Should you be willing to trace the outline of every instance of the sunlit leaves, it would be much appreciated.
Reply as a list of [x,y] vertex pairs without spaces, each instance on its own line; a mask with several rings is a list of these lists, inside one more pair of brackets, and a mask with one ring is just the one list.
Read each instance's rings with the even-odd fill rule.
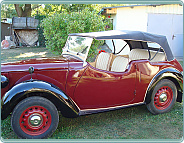
[[2,4],[1,9],[1,18],[10,18],[18,16],[17,15],[16,11],[13,4]]
[[[58,14],[54,14],[51,16],[43,20],[42,25],[42,26],[44,29],[44,35],[47,41],[46,42],[46,46],[53,51],[55,51],[59,53],[62,53],[62,49],[64,46],[69,33],[78,33],[89,32],[104,31],[107,24],[102,21],[104,20],[102,16],[97,14],[96,11],[91,11],[90,8],[86,8],[79,12],[72,12],[68,13],[68,12]],[[95,54],[97,47],[102,43],[98,41],[94,41],[93,44],[93,45],[89,53],[90,56],[93,56]]]

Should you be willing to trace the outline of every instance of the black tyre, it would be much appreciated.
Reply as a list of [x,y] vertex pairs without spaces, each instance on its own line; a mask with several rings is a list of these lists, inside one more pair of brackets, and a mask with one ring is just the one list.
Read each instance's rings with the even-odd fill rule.
[[36,139],[40,139],[49,137],[56,129],[58,125],[59,119],[58,112],[54,104],[50,101],[49,100],[42,97],[39,97],[35,96],[33,97],[29,97],[23,100],[18,104],[16,106],[13,111],[11,118],[11,123],[13,130],[17,135],[19,138]]
[[154,114],[158,114],[165,113],[170,111],[174,105],[176,101],[177,94],[177,90],[175,85],[172,81],[167,79],[164,79],[162,80],[158,83],[157,84],[154,89],[151,96],[151,101],[148,105],[147,103],[147,108],[150,112]]

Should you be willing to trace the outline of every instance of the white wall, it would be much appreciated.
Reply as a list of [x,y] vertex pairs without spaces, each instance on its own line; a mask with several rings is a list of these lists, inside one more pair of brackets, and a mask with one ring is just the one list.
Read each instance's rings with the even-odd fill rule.
[[147,25],[148,15],[150,13],[173,14],[183,14],[183,7],[177,4],[174,4],[170,5],[152,6],[141,6],[129,7],[125,7],[117,8],[117,13],[114,17],[114,30],[128,30],[145,31],[146,33],[147,29]]
[[172,5],[167,5],[155,6],[157,7],[150,6],[146,7],[146,13],[162,14],[183,14],[183,6],[182,5],[174,4],[170,4]]
[[117,9],[116,20],[117,18],[115,28],[117,30],[131,30],[142,31],[146,31],[147,29],[147,22],[146,24],[147,18],[147,13],[145,13],[145,9],[142,7],[135,7],[133,8],[127,7],[123,8],[119,8]]
[[[117,8],[117,14],[113,16],[112,15],[113,21],[113,29],[116,30],[127,30],[142,31],[146,31],[147,29],[147,13],[145,13],[145,9],[141,7],[136,7],[132,8],[128,7],[124,7],[122,8]],[[116,41],[115,42],[116,48],[117,50],[115,51],[119,51],[123,46],[122,47],[122,42]],[[106,40],[107,45],[112,49],[113,52],[113,48],[112,41],[110,40]],[[128,54],[130,50],[128,49],[130,48],[125,48],[121,54]]]
[[[183,14],[183,7],[177,4],[173,4],[171,5],[152,6],[141,6],[129,7],[125,7],[117,8],[117,14],[112,16],[113,20],[113,29],[116,30],[128,30],[143,31],[147,32],[148,16],[150,13],[165,14]],[[106,42],[112,50],[113,49],[112,42],[110,41],[106,41]],[[120,42],[116,42],[116,43],[118,46],[116,47],[121,47],[121,43]],[[127,47],[125,51],[125,54],[128,54],[129,51]]]

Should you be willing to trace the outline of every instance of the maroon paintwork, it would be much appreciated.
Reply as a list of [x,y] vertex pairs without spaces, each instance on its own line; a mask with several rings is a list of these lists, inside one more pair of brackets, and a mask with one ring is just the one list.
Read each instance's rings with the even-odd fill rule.
[[76,63],[70,63],[70,67],[73,67],[70,69],[69,76],[67,82],[67,92],[74,100],[80,108],[82,110],[90,109],[105,108],[119,106],[144,102],[145,98],[145,94],[148,86],[153,77],[161,70],[165,68],[175,68],[181,71],[183,70],[180,64],[175,60],[168,62],[151,63],[147,60],[140,60],[138,61],[134,61],[130,62],[129,68],[124,72],[120,73],[108,71],[104,71],[93,67],[89,64],[83,68],[77,67],[78,70],[76,70]]
[[[73,37],[69,37],[64,48],[61,56],[49,58],[40,58],[20,61],[9,63],[1,64],[1,119],[5,120],[12,112],[11,121],[12,128],[20,138],[46,138],[54,132],[57,127],[59,119],[58,110],[63,117],[74,118],[83,115],[119,109],[136,105],[146,104],[149,111],[153,114],[159,114],[169,112],[173,107],[175,102],[182,102],[183,86],[183,68],[173,56],[168,44],[165,36],[152,34],[138,31],[126,31],[106,31],[87,33],[74,33],[68,35]],[[108,39],[112,40],[114,50],[111,54],[103,53],[97,57],[94,63],[87,63],[86,59],[93,39],[99,40]],[[116,57],[121,59],[119,53],[128,45],[131,51],[135,49],[141,49],[145,51],[136,53],[133,52],[129,54],[130,60],[132,55],[138,57],[128,63],[128,58],[126,65],[126,70],[122,72],[117,72],[105,70],[96,67],[101,64],[105,64],[106,59],[108,63],[107,66],[110,70],[114,66],[121,66],[121,64],[125,64],[124,60],[120,60],[116,61]],[[112,39],[123,39],[126,43],[118,53],[116,46]],[[147,47],[151,45],[144,41],[156,42],[161,45],[160,49],[156,46]],[[158,60],[163,62],[152,62],[158,53]],[[144,56],[146,50],[148,55]],[[120,55],[126,57],[129,55]],[[139,58],[147,58],[148,60]],[[99,52],[106,52],[102,50]]]
[[141,103],[143,103],[145,99],[145,94],[149,84],[154,76],[163,69],[168,68],[172,68],[176,69],[181,72],[183,70],[181,66],[175,58],[173,61],[158,62],[152,63],[148,60],[143,60],[131,61],[129,64],[129,68],[124,72],[120,73],[102,70],[92,67],[89,63],[83,67],[83,62],[76,58],[72,56],[65,56],[67,55],[53,58],[41,58],[37,59],[25,60],[20,62],[8,63],[1,65],[1,74],[6,76],[9,80],[9,85],[1,90],[1,96],[3,96],[7,90],[8,90],[16,84],[28,80],[30,80],[31,76],[28,71],[29,67],[33,66],[35,70],[31,77],[34,79],[45,81],[53,84],[58,87],[72,99],[76,103],[80,110],[93,109],[116,107],[126,105],[131,105]]
[[[28,71],[28,70],[30,66],[34,66],[35,71],[32,76],[33,79],[37,79],[46,81],[54,84],[63,90],[65,90],[66,76],[67,76],[68,68],[68,62],[66,58],[62,57],[57,57],[59,58],[42,58],[36,59],[26,60],[19,62],[11,63],[1,64],[1,74],[6,76],[9,80],[9,87],[6,87],[6,89],[2,89],[1,92],[1,98],[7,90],[7,88],[10,88],[16,84],[30,79],[32,77],[31,76]],[[5,72],[10,72],[8,73]]]

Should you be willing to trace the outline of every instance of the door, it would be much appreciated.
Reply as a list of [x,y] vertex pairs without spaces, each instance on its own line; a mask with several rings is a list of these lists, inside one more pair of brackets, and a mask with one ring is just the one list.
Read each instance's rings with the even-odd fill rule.
[[136,78],[136,72],[135,65],[131,63],[129,70],[121,73],[107,71],[101,70],[95,68],[90,65],[88,67],[82,76],[75,89],[74,93],[74,97],[75,101],[80,108],[81,110],[86,109],[90,109],[105,108],[119,106],[125,105],[129,103],[133,100],[135,96]]
[[182,56],[183,58],[183,15],[173,15],[173,30],[172,41],[172,45],[171,45],[174,50],[173,50],[173,54],[176,55],[177,58],[181,58],[181,60],[183,60]]
[[157,34],[164,35],[166,36],[171,49],[173,53],[174,57],[178,58],[182,58],[183,56],[183,15],[169,14],[148,14],[148,22],[147,31],[151,33]]

